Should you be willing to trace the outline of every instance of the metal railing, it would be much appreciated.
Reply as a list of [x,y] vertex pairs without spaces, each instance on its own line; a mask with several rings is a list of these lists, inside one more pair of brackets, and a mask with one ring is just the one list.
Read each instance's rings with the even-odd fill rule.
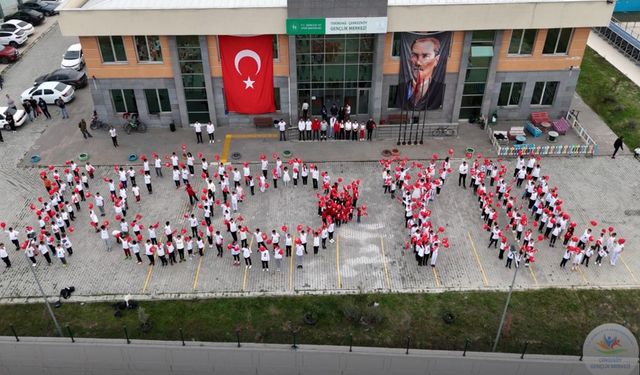
[[[402,144],[415,144],[422,143],[424,138],[458,136],[458,123],[435,123],[433,124],[389,124],[377,125],[373,132],[372,137],[376,139],[395,139]],[[299,132],[297,127],[289,127],[286,131],[287,140],[295,141],[299,139]],[[335,140],[339,139],[335,135],[331,136],[331,132],[327,131],[327,140]]]
[[597,155],[598,149],[598,145],[592,137],[587,132],[578,120],[576,112],[569,111],[565,117],[578,136],[586,143],[582,144],[546,145],[524,144],[515,145],[501,144],[494,135],[494,131],[490,125],[486,128],[491,142],[496,151],[499,156],[517,156],[520,154],[532,154],[546,156],[576,156],[580,155],[591,156]]
[[629,28],[629,25],[620,22],[613,17],[608,26],[598,27],[592,29],[609,43],[625,55],[631,60],[637,64],[640,64],[640,42],[638,39],[638,35],[634,30]]

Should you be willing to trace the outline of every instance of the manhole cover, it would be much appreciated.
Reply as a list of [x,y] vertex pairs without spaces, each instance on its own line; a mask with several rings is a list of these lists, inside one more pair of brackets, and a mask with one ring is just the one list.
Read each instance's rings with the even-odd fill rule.
[[387,156],[391,156],[391,154],[392,154],[390,150],[386,149],[381,152],[382,156],[389,157]]
[[239,160],[241,157],[241,153],[237,152],[235,152],[231,154],[231,159],[235,160]]
[[624,212],[626,216],[640,216],[640,209],[635,209],[637,210],[625,210]]

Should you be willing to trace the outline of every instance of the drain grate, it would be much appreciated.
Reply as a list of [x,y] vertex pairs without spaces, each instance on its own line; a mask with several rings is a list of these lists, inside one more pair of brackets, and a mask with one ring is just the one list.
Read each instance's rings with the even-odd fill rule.
[[640,216],[640,209],[637,209],[633,210],[625,210],[624,213],[627,216]]

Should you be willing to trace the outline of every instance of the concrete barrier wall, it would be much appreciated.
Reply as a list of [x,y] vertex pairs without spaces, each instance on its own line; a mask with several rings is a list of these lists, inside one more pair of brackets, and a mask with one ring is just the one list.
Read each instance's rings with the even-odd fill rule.
[[519,354],[500,354],[468,352],[464,358],[461,352],[411,350],[407,356],[403,349],[353,347],[353,353],[346,347],[301,345],[296,351],[285,345],[244,344],[239,348],[234,344],[188,342],[185,347],[179,342],[147,341],[137,340],[128,345],[122,340],[78,339],[72,344],[69,339],[45,338],[22,338],[17,343],[13,337],[0,337],[0,374],[7,375],[54,374],[74,375],[169,374],[272,374],[276,375],[295,374],[315,375],[340,374],[376,375],[389,374],[397,375],[414,374],[459,375],[465,374],[494,375],[574,375],[589,374],[584,364],[574,357],[528,355],[521,359]]

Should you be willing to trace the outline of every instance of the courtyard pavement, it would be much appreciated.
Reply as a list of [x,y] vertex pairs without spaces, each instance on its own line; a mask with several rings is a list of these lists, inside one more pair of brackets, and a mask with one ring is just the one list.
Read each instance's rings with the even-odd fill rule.
[[[182,143],[193,153],[203,152],[211,162],[215,153],[226,156],[238,151],[251,164],[254,175],[259,173],[258,156],[287,150],[306,161],[315,161],[335,179],[342,176],[346,181],[361,179],[361,202],[367,205],[369,214],[360,224],[350,223],[336,230],[338,240],[315,257],[311,250],[304,260],[304,270],[298,270],[287,258],[282,272],[262,272],[254,249],[254,268],[232,267],[229,251],[220,259],[209,248],[204,257],[167,267],[137,265],[131,260],[126,260],[118,247],[106,253],[99,238],[89,226],[86,205],[78,215],[71,238],[75,250],[66,269],[56,259],[50,268],[40,259],[36,271],[47,293],[57,295],[61,287],[76,286],[75,300],[114,300],[130,293],[138,299],[161,298],[199,298],[211,296],[321,294],[387,291],[392,292],[440,292],[448,290],[506,290],[510,284],[514,270],[505,269],[503,261],[497,260],[497,250],[487,249],[488,235],[483,229],[476,201],[469,191],[458,188],[453,174],[432,206],[434,225],[445,227],[451,248],[441,250],[436,267],[418,267],[412,255],[402,250],[406,239],[402,205],[382,194],[379,159],[381,150],[395,147],[395,140],[367,142],[278,142],[272,137],[275,132],[218,128],[216,144],[195,145],[193,132],[184,128],[173,133],[165,129],[152,129],[146,134],[119,135],[121,148],[114,150],[106,132],[94,132],[94,138],[84,141],[77,130],[77,122],[92,111],[89,90],[83,89],[69,107],[71,119],[37,120],[14,133],[4,131],[5,141],[0,148],[0,188],[4,195],[0,202],[0,220],[18,228],[37,224],[29,206],[46,193],[38,177],[40,169],[30,167],[29,156],[37,152],[43,157],[42,165],[63,165],[65,160],[75,159],[80,152],[88,152],[94,165],[100,166],[89,190],[107,196],[107,187],[102,178],[113,173],[113,164],[127,165],[128,154],[157,152],[163,156],[179,150]],[[628,288],[640,286],[640,261],[636,253],[639,241],[637,229],[640,225],[639,182],[640,163],[626,152],[615,160],[606,157],[605,150],[602,157],[543,158],[543,174],[551,175],[551,185],[559,187],[564,208],[578,224],[576,232],[580,234],[593,218],[604,227],[613,226],[627,242],[622,261],[614,268],[605,261],[602,267],[582,268],[576,272],[560,269],[561,249],[542,246],[531,268],[520,268],[516,283],[518,289],[553,287],[570,288]],[[317,228],[321,222],[316,214],[317,197],[310,187],[282,187],[247,197],[239,212],[251,229],[258,227],[264,232],[286,225],[292,229],[298,224]],[[187,227],[184,216],[192,210],[184,190],[177,190],[167,173],[162,180],[153,178],[154,195],[142,194],[142,203],[130,203],[129,220],[137,213],[142,214],[144,225],[169,220],[174,228]],[[473,146],[478,154],[494,155],[485,133],[472,124],[463,124],[457,137],[427,140],[424,145],[400,147],[401,155],[413,159],[427,159],[434,153],[444,156],[450,147],[458,159],[466,148]],[[5,90],[16,98],[33,72],[29,64],[43,64],[40,71],[58,63],[45,60],[54,50],[66,48],[73,38],[62,38],[55,29],[43,38],[48,48],[34,48],[5,77]],[[27,261],[21,253],[9,251],[14,267],[0,271],[0,303],[21,302],[39,296]],[[612,142],[612,134],[588,108],[583,108],[580,117],[585,127],[591,127],[603,143]],[[217,229],[224,227],[218,207],[213,224]],[[113,208],[107,207],[107,219],[114,223]],[[195,176],[197,192],[203,187],[201,179]],[[461,159],[452,162],[454,172]],[[510,171],[514,160],[506,160]],[[4,232],[0,238],[10,244]]]

